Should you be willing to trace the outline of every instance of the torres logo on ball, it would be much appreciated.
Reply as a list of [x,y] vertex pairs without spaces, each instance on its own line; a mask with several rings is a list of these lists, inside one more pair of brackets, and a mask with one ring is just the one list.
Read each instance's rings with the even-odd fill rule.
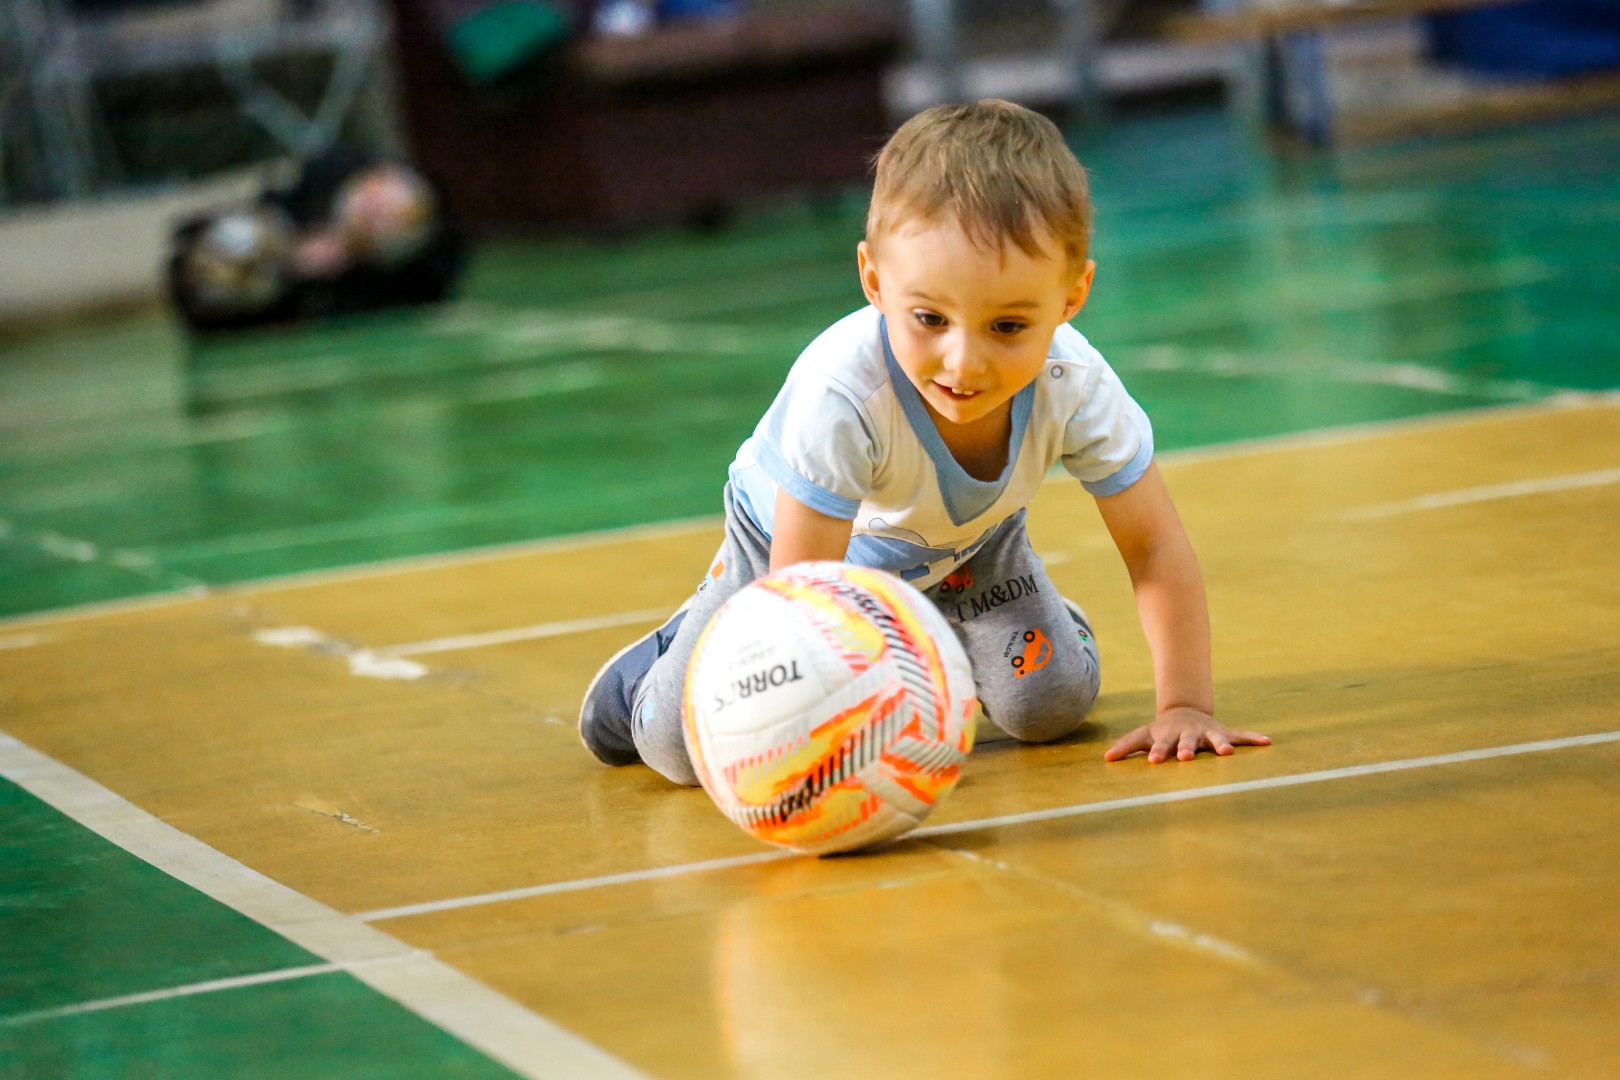
[[719,693],[714,696],[713,707],[717,712],[769,689],[800,681],[803,677],[797,659],[784,663],[780,663],[733,680]]

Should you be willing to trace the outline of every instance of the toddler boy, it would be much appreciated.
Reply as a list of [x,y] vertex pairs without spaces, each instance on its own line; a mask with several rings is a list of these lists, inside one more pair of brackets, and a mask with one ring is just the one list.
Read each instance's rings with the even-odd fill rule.
[[1150,422],[1097,351],[1068,323],[1086,302],[1096,264],[1088,257],[1091,210],[1086,175],[1050,120],[1009,102],[984,101],[928,109],[899,128],[878,159],[865,239],[856,249],[861,284],[870,305],[832,325],[804,350],[770,408],[736,456],[725,491],[725,540],[697,594],[663,626],[610,659],[588,688],[581,713],[581,739],[600,760],[615,765],[642,761],[678,783],[695,784],[679,715],[685,670],[701,628],[724,600],[760,575],[806,560],[841,560],[891,571],[923,591],[949,618],[970,658],[981,705],[996,725],[1021,740],[1042,743],[1076,731],[1095,699],[1099,683],[1097,651],[1086,616],[1053,587],[1025,532],[1025,510],[1049,468],[1060,461],[1093,497],[1129,571],[1155,667],[1156,717],[1112,744],[1105,760],[1145,751],[1151,763],[1270,741],[1262,734],[1228,729],[1214,719],[1207,608],[1199,566],[1154,462]]

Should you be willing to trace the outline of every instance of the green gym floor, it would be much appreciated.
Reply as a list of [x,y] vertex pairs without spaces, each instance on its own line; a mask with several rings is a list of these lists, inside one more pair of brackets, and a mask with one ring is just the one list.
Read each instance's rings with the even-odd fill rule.
[[[820,329],[863,302],[853,274],[864,203],[758,207],[705,235],[672,230],[606,244],[568,241],[488,243],[478,252],[458,299],[443,308],[241,336],[191,347],[162,313],[0,336],[0,1078],[792,1075],[766,1046],[733,1052],[724,1066],[683,1044],[680,1052],[637,1045],[610,1025],[574,1040],[542,1017],[568,1014],[567,984],[541,991],[476,960],[416,973],[416,979],[458,981],[462,1002],[542,1027],[543,1061],[504,1051],[499,1037],[467,1033],[452,1007],[426,1009],[366,965],[403,945],[379,939],[327,949],[290,930],[342,912],[368,923],[398,918],[391,908],[447,893],[444,881],[418,895],[405,886],[355,890],[336,849],[187,799],[211,751],[240,767],[218,725],[277,721],[254,705],[273,691],[223,672],[213,637],[158,621],[187,605],[534,550],[533,542],[660,523],[700,530],[692,565],[637,567],[661,583],[638,604],[632,581],[612,580],[620,600],[605,611],[673,602],[701,556],[735,446],[747,435],[795,356]],[[1153,417],[1159,449],[1172,461],[1348,429],[1414,431],[1407,420],[1520,405],[1543,419],[1490,437],[1527,448],[1564,433],[1584,471],[1575,486],[1613,491],[1620,462],[1601,427],[1575,422],[1583,403],[1610,406],[1620,388],[1620,117],[1311,156],[1277,156],[1212,109],[1130,117],[1074,140],[1093,178],[1099,269],[1090,303],[1077,320]],[[207,858],[289,893],[273,915],[205,886]],[[688,843],[710,825],[664,821],[668,849],[644,853],[657,866],[749,848]],[[177,869],[128,836],[150,826],[205,848],[204,871]],[[324,602],[333,612],[368,604],[367,625],[413,624],[410,592]],[[534,684],[528,708],[566,715],[589,668],[570,666],[558,687]],[[347,831],[379,830],[326,794],[298,802],[306,819]],[[1598,996],[1613,991],[1619,942],[1611,901],[1599,940]],[[634,577],[624,562],[574,565],[553,591],[592,588],[592,581]],[[594,774],[576,802],[643,798],[641,787],[616,789],[624,771]],[[644,871],[587,855],[542,881]],[[377,700],[336,689],[327,708],[380,714]],[[1587,570],[1588,595],[1615,591],[1615,563]],[[1620,1055],[1543,1075],[1612,1076]],[[1612,495],[1572,519],[1616,527]],[[1450,1058],[1435,1071],[1376,1075],[1486,1075]],[[1419,460],[1393,455],[1370,473],[1397,476]],[[1119,1058],[1108,1075],[1171,1075]],[[1582,814],[1614,814],[1612,783]],[[467,627],[425,620],[415,636],[442,636]],[[173,735],[111,714],[172,719]],[[112,801],[138,825],[101,828]],[[892,1061],[842,1075],[906,1075]],[[72,663],[49,656],[52,641],[75,642]],[[502,684],[501,707],[523,701],[519,683]],[[409,955],[442,951],[424,929]],[[1478,533],[1445,537],[1446,551],[1481,541]],[[178,746],[199,756],[166,776]],[[462,894],[508,883],[457,879]],[[175,647],[196,658],[165,669]],[[142,779],[119,771],[147,756]],[[1567,423],[1534,411],[1567,406]]]

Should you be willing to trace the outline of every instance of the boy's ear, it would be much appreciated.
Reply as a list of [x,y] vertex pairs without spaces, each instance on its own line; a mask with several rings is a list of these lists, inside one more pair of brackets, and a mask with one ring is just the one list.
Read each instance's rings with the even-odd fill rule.
[[1069,321],[1081,310],[1088,299],[1096,267],[1095,260],[1088,259],[1082,272],[1067,295],[1063,318],[1064,323]]
[[863,240],[857,245],[857,259],[859,276],[862,289],[869,302],[874,305],[879,304],[879,279],[872,251],[868,243]]

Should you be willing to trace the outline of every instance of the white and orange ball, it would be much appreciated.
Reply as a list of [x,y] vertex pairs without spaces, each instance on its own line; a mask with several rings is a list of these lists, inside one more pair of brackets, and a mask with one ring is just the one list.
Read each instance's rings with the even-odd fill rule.
[[752,582],[722,605],[701,634],[687,672],[683,713],[687,746],[702,785],[723,812],[749,834],[772,844],[816,855],[849,850],[896,837],[917,825],[954,787],[973,743],[975,699],[969,660],[942,613],[916,589],[886,572],[834,562],[804,563]]

